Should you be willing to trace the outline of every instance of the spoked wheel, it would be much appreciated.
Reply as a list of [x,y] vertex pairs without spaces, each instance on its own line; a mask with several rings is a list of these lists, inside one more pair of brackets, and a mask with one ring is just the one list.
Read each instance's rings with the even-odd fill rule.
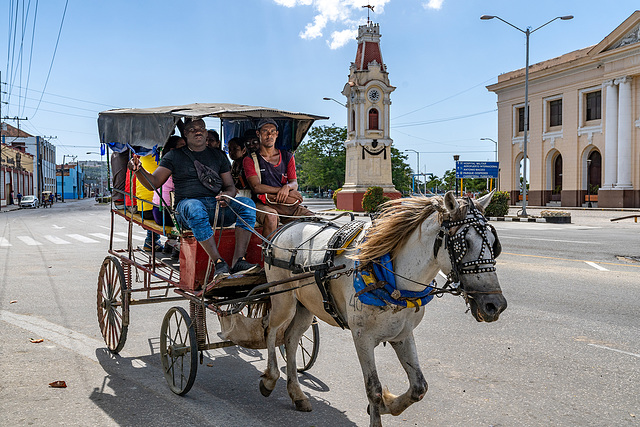
[[[317,358],[320,342],[319,328],[317,319],[314,317],[313,321],[311,325],[299,340],[298,346],[296,354],[297,371],[302,372],[306,371],[312,367]],[[281,354],[286,362],[287,361],[285,346],[281,345],[279,347]]]
[[172,392],[179,395],[185,395],[191,388],[195,380],[198,362],[198,347],[195,327],[186,311],[180,307],[172,307],[166,314],[162,324],[160,338],[160,355],[165,378]]
[[107,256],[103,262],[99,273],[97,295],[97,313],[99,324],[103,338],[109,350],[114,353],[120,352],[125,343],[127,335],[129,320],[129,306],[130,294],[125,292],[128,288],[125,278],[123,267],[118,259],[113,256]]

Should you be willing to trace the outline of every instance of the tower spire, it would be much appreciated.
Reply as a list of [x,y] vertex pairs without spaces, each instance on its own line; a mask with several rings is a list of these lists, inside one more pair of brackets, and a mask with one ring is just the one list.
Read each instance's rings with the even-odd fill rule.
[[371,23],[370,18],[370,12],[374,12],[374,7],[376,7],[369,4],[362,6],[362,8],[367,8],[367,23],[368,25]]

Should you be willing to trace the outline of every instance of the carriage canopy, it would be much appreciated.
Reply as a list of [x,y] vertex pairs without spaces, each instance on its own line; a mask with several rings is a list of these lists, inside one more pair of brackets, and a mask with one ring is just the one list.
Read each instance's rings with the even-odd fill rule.
[[179,121],[186,119],[196,119],[208,117],[215,117],[222,119],[222,138],[225,143],[231,138],[243,136],[246,130],[256,128],[260,118],[273,118],[278,125],[279,135],[276,143],[278,147],[294,151],[301,142],[315,120],[326,119],[329,117],[284,111],[266,107],[219,103],[196,103],[187,105],[150,108],[111,109],[100,113],[98,120],[99,135],[101,144],[109,144],[112,148],[117,145],[122,146],[139,147],[144,150],[159,149],[174,132]]

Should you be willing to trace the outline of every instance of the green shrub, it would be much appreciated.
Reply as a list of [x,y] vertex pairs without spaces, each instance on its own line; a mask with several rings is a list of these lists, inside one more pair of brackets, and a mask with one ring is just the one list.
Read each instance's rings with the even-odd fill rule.
[[343,189],[341,188],[339,188],[335,190],[332,195],[332,199],[335,207],[336,206],[337,208],[337,197],[338,193]]
[[508,191],[498,191],[494,193],[494,194],[489,204],[485,210],[485,217],[502,217],[508,214],[509,208],[510,195]]
[[384,196],[382,187],[374,186],[368,188],[363,197],[362,202],[362,207],[365,211],[369,213],[377,211],[380,205],[385,202],[390,200],[388,197]]

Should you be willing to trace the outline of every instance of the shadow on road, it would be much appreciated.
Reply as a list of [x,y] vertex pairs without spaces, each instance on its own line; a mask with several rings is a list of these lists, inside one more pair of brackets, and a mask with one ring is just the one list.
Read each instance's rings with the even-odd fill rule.
[[[264,398],[259,392],[258,383],[261,372],[254,363],[265,364],[262,352],[236,347],[230,347],[212,357],[205,357],[203,364],[198,365],[198,372],[194,386],[186,396],[181,397],[172,393],[164,381],[155,339],[149,342],[155,354],[137,358],[114,355],[104,348],[96,349],[96,356],[106,374],[101,384],[94,389],[90,396],[91,400],[119,425],[145,425],[160,422],[164,425],[175,423],[182,425],[235,425],[252,426],[327,425],[356,426],[342,411],[335,408],[325,399],[310,395],[313,413],[296,412],[286,390],[286,377],[279,380],[270,398]],[[315,394],[329,392],[329,387],[311,374],[306,373],[299,376],[302,388]],[[254,359],[247,362],[247,356]]]

